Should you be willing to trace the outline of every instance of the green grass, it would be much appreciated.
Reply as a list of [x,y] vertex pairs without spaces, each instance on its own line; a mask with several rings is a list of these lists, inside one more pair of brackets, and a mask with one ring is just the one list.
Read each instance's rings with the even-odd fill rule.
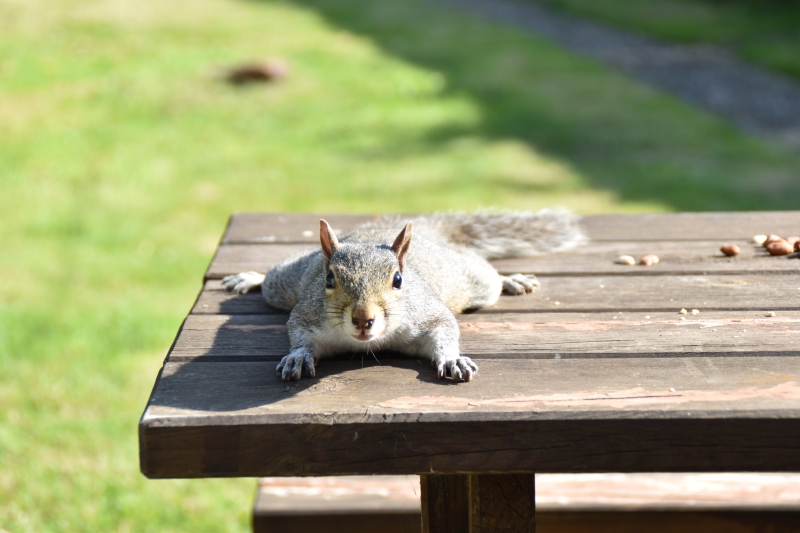
[[[357,212],[465,209],[489,205],[530,208],[559,204],[584,212],[793,208],[800,193],[799,155],[743,136],[727,124],[553,46],[460,13],[438,10],[424,3],[356,0],[279,2],[232,0],[66,0],[59,2],[0,0],[0,243],[0,526],[8,532],[103,531],[246,531],[254,487],[253,480],[148,481],[138,471],[136,425],[166,350],[200,287],[201,275],[232,210],[353,211]],[[284,57],[293,70],[286,80],[270,86],[239,89],[218,82],[216,66],[264,56]]]
[[709,43],[727,47],[746,60],[800,79],[800,3],[792,0],[552,0],[546,0],[550,6],[582,16],[592,17],[607,23],[663,39],[684,43]]

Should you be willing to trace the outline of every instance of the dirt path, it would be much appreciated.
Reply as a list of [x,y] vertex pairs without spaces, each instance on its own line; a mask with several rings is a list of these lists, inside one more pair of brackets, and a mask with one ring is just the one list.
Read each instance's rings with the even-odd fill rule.
[[795,148],[800,148],[800,83],[788,78],[742,62],[727,50],[707,45],[683,45],[667,43],[615,29],[590,21],[559,13],[532,2],[523,3],[513,0],[436,0],[448,6],[472,10],[492,19],[524,29],[538,36],[555,42],[576,53],[598,59],[636,78],[677,96],[685,101],[724,117],[746,132],[776,139]]

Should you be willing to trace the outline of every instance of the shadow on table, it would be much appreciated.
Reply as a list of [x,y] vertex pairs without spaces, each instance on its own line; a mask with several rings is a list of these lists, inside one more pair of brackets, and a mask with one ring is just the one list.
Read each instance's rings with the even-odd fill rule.
[[[341,354],[319,362],[315,378],[303,377],[300,381],[283,382],[275,372],[276,365],[289,350],[289,342],[285,325],[289,314],[268,307],[257,293],[233,297],[220,304],[220,315],[230,314],[225,323],[215,331],[211,348],[188,364],[166,365],[151,399],[150,405],[214,412],[239,411],[276,404],[301,394],[314,395],[336,390],[346,386],[364,386],[363,378],[354,379],[347,374],[363,370],[369,371],[380,366],[387,366],[417,372],[414,379],[439,386],[459,385],[451,379],[439,380],[428,362],[393,352]],[[169,361],[184,362],[186,357],[172,348]],[[247,309],[249,314],[242,314],[242,309]]]

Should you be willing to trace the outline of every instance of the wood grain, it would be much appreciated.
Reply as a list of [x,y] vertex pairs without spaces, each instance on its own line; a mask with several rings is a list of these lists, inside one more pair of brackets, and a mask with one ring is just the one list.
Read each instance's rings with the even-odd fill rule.
[[462,533],[471,531],[469,511],[470,505],[468,475],[426,474],[420,476],[421,488],[421,507],[422,533]]
[[[618,311],[676,311],[682,308],[708,310],[752,310],[775,311],[800,310],[800,279],[792,276],[756,275],[721,275],[661,277],[632,275],[628,276],[562,276],[541,278],[541,290],[533,294],[520,297],[502,296],[497,304],[481,310],[478,314],[515,312]],[[208,280],[192,310],[192,314],[284,314],[266,305],[259,291],[241,295],[225,291],[218,280]]]
[[146,419],[140,427],[140,468],[148,478],[244,477],[268,475],[286,476],[423,473],[568,472],[798,471],[800,463],[800,425],[796,419],[723,417],[654,419],[641,412],[641,418],[564,420],[537,419],[508,421],[489,419],[463,422],[446,419],[436,423],[399,423],[390,417],[382,423],[337,423],[335,412],[328,412],[328,422],[307,423],[285,422],[240,425],[228,416],[206,419],[201,426],[160,426]]
[[[422,420],[434,422],[442,416],[460,420],[549,418],[634,417],[701,417],[707,412],[730,416],[744,411],[764,416],[771,411],[788,418],[800,415],[800,357],[745,357],[730,358],[690,357],[621,359],[580,359],[478,360],[481,369],[475,381],[460,384],[438,379],[429,365],[415,360],[385,360],[383,364],[355,361],[323,361],[317,368],[317,378],[286,383],[279,380],[272,362],[203,363],[166,363],[142,421],[162,425],[200,424],[210,418],[224,416],[232,422],[265,424],[288,419],[298,422],[332,422],[328,414],[336,413],[336,423],[392,420],[399,423]],[[457,434],[442,441],[459,440]]]
[[534,476],[531,474],[503,474],[469,475],[425,474],[421,476],[421,492],[423,533],[503,533],[508,532],[535,533]]
[[[784,236],[800,234],[800,214],[796,212],[742,212],[736,213],[693,213],[614,215],[592,215],[583,217],[583,223],[590,240],[710,240],[717,241],[750,240],[753,235],[774,233]],[[325,217],[335,229],[348,230],[363,222],[373,219],[374,215],[354,215],[263,213],[235,213],[222,241],[227,244],[264,243],[269,242],[316,243],[318,238],[318,220]]]
[[[609,275],[629,276],[634,275],[646,276],[724,274],[800,274],[800,258],[797,254],[779,257],[769,256],[764,249],[743,241],[735,241],[742,249],[742,254],[732,258],[725,257],[719,250],[722,242],[706,241],[688,241],[684,242],[662,241],[651,242],[619,241],[592,241],[582,247],[566,252],[523,258],[497,260],[492,262],[496,269],[503,274],[522,273],[533,273],[540,276]],[[206,279],[215,279],[245,271],[265,272],[275,264],[302,251],[316,249],[318,245],[306,244],[223,244],[220,248],[206,271]],[[630,255],[637,259],[651,253],[659,256],[660,262],[652,267],[616,265],[614,261],[621,255]]]
[[[723,357],[783,355],[800,355],[800,311],[788,311],[769,318],[764,312],[746,311],[704,311],[695,316],[669,312],[637,312],[483,313],[465,314],[457,317],[462,333],[461,350],[464,355],[484,359],[621,358],[652,357]],[[168,356],[170,362],[191,361],[278,361],[290,351],[286,325],[287,315],[190,315],[186,320]],[[344,353],[339,359],[362,360],[365,353]],[[404,358],[406,356],[377,352],[378,360]]]
[[535,519],[534,474],[489,474],[479,475],[471,474],[469,478],[469,497],[470,533],[506,533],[512,531],[522,533],[535,533],[536,529]]

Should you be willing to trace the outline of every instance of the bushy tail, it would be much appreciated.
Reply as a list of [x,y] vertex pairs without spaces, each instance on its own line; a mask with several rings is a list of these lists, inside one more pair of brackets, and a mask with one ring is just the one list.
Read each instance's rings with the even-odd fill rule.
[[527,256],[563,250],[573,247],[587,240],[578,223],[578,217],[568,211],[559,209],[551,210],[546,209],[537,212],[521,211],[481,211],[469,214],[465,213],[437,214],[413,218],[413,233],[438,238],[467,247],[486,259],[494,259]]

